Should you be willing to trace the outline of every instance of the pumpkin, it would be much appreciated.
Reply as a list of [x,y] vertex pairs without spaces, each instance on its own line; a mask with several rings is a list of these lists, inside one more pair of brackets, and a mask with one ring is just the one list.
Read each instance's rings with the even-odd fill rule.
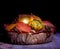
[[31,21],[35,19],[40,20],[41,21],[40,17],[33,15],[26,15],[22,14],[24,15],[18,15],[18,20],[19,22],[23,22],[27,24]]
[[16,24],[16,28],[20,31],[26,32],[27,33],[31,31],[31,30],[30,26],[22,22],[20,22]]
[[13,23],[11,24],[4,24],[5,30],[10,31],[12,29],[17,25]]
[[33,21],[29,22],[29,24],[33,29],[38,30],[42,29],[43,27],[43,25],[41,21],[34,19]]

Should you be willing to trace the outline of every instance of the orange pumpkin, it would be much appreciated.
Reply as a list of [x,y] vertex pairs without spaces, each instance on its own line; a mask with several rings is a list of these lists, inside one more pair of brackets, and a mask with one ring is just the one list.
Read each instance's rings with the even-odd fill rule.
[[27,24],[31,21],[35,19],[38,20],[40,20],[42,23],[42,19],[41,21],[40,17],[33,15],[29,15],[21,14],[23,15],[18,15],[19,17],[18,18],[18,22],[23,22]]

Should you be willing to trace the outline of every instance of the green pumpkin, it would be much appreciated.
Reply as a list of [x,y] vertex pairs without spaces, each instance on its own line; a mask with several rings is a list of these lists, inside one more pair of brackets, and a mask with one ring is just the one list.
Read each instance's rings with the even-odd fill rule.
[[39,20],[34,19],[34,21],[33,19],[30,23],[29,21],[29,24],[33,29],[38,30],[42,29],[43,27],[43,25],[41,21]]

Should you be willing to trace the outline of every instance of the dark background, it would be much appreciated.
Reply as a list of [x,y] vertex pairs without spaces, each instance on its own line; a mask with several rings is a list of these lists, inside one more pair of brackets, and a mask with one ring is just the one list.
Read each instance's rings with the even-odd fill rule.
[[[59,16],[59,3],[57,2],[49,2],[51,1],[47,2],[47,1],[42,2],[37,0],[38,1],[28,1],[24,0],[26,1],[23,0],[21,1],[10,1],[4,2],[6,1],[3,2],[2,0],[2,3],[0,5],[0,36],[3,38],[1,38],[2,40],[0,41],[4,40],[4,42],[6,38],[7,40],[8,39],[7,36],[7,34],[3,27],[3,24],[6,23],[11,23],[14,19],[15,18],[16,18],[18,14],[30,14],[31,13],[40,17],[41,17],[42,20],[47,20],[53,23],[56,27],[56,32],[60,32],[59,28],[60,29],[59,19],[60,21]],[[3,39],[4,38],[5,36],[5,39]]]

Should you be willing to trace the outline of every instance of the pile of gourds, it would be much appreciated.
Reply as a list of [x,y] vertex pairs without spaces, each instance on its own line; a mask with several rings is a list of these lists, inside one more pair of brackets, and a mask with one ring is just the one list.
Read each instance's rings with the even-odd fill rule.
[[41,19],[37,16],[33,15],[19,15],[19,16],[16,23],[8,24],[10,25],[6,24],[5,23],[6,28],[4,28],[8,31],[12,30],[15,26],[19,31],[24,31],[25,29],[25,32],[29,33],[32,29],[35,30],[41,30],[44,26]]

